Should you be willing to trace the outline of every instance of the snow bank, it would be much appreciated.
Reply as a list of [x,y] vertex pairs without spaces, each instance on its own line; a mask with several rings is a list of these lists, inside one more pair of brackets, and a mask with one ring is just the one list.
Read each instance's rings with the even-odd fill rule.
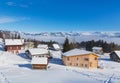
[[18,64],[23,64],[27,62],[28,61],[26,61],[22,58],[17,55],[13,54],[8,52],[0,51],[0,66],[8,66]]

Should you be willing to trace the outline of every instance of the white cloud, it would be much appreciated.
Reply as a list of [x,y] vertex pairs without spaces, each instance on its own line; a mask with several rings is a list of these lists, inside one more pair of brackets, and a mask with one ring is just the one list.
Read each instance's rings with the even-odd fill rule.
[[25,4],[12,2],[6,2],[5,4],[9,6],[14,6],[19,7],[26,8],[30,7],[28,6],[32,4]]
[[0,24],[7,23],[16,22],[25,20],[29,20],[31,18],[25,17],[10,17],[6,16],[8,17],[0,17]]
[[16,6],[16,3],[12,2],[8,2],[4,3],[7,4],[9,6]]
[[4,23],[15,22],[17,21],[17,19],[9,17],[4,17],[0,18],[0,23]]

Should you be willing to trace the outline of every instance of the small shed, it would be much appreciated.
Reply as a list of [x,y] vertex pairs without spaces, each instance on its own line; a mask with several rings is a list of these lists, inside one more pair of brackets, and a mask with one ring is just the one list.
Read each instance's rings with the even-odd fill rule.
[[40,44],[36,47],[39,48],[44,49],[48,49],[48,45],[44,44]]
[[101,47],[94,47],[93,46],[92,51],[97,54],[101,54],[102,56],[103,52],[103,48]]
[[48,58],[44,57],[33,57],[31,62],[32,68],[33,69],[47,69],[48,62]]
[[25,49],[34,48],[34,42],[25,42],[24,45],[25,45]]
[[114,51],[110,53],[110,59],[117,62],[120,62],[120,51]]
[[54,51],[55,49],[56,51],[60,50],[60,46],[57,44],[53,44],[52,46]]

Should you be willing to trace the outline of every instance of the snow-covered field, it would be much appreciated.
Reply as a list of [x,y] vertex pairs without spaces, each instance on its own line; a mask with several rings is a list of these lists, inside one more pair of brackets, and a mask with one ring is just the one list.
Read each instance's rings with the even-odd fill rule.
[[54,54],[55,59],[54,57],[49,63],[48,68],[47,70],[35,70],[31,69],[30,60],[26,58],[21,57],[21,55],[15,55],[2,51],[0,51],[0,83],[120,83],[120,63],[114,62],[109,60],[109,58],[108,54],[102,55],[101,56],[99,59],[99,65],[104,68],[102,69],[89,69],[73,67],[69,67],[62,65],[60,57],[61,52],[56,51],[52,51],[51,55],[52,54]]

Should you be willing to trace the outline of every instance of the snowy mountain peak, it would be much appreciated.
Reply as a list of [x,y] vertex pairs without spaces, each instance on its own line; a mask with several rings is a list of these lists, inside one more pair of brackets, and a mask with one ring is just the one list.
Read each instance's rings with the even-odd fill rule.
[[40,32],[42,33],[37,33],[33,34],[29,33],[24,33],[24,35],[28,35],[39,36],[54,37],[63,37],[76,36],[90,36],[94,35],[92,36],[106,37],[119,37],[120,36],[120,32]]

